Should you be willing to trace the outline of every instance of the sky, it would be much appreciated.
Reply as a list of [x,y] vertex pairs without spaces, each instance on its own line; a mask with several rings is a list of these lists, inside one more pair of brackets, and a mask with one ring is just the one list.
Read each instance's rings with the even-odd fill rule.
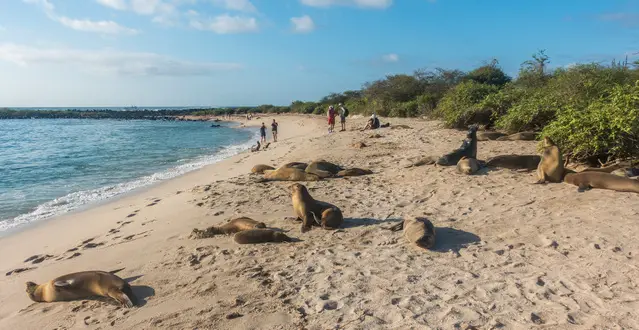
[[330,93],[361,88],[363,83],[399,73],[412,73],[415,69],[454,68],[469,70],[495,58],[507,73],[515,76],[520,64],[540,49],[545,49],[552,66],[559,67],[581,62],[623,60],[627,54],[631,60],[639,59],[639,0],[284,0],[0,0],[0,107],[115,106],[250,106],[262,104],[289,105],[293,100],[314,101]]

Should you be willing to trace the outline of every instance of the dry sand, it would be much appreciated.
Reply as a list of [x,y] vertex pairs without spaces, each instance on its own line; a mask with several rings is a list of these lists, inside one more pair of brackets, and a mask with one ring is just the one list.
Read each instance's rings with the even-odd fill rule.
[[[442,154],[458,147],[466,133],[441,128],[437,122],[391,119],[392,124],[409,124],[413,129],[379,129],[380,138],[370,138],[371,132],[350,131],[327,135],[324,118],[305,116],[279,116],[281,140],[267,151],[240,155],[107,204],[51,220],[0,240],[0,329],[430,329],[477,328],[530,329],[639,329],[639,296],[638,279],[639,195],[601,190],[578,193],[576,187],[565,184],[533,185],[534,173],[505,170],[484,171],[474,177],[457,174],[454,167],[424,166],[404,169],[410,157]],[[334,202],[346,216],[344,228],[336,231],[316,229],[301,235],[300,224],[288,218],[293,215],[287,182],[254,183],[249,171],[254,164],[280,165],[290,161],[305,161],[322,158],[347,166],[373,169],[374,175],[305,183],[315,199]],[[51,303],[32,303],[25,293],[25,281],[43,282],[66,273],[85,270],[111,270],[125,267],[118,275],[129,279],[144,305],[130,310],[95,300]],[[192,241],[188,237],[192,229],[218,224],[237,216],[249,216],[300,240],[294,243],[237,245],[229,235]],[[422,250],[406,244],[401,234],[385,230],[404,216],[426,216],[437,226],[437,243],[433,250]],[[478,159],[506,153],[534,154],[535,142],[491,142],[479,142]],[[39,263],[23,261],[34,255],[50,255]],[[369,146],[358,150],[350,145],[361,140]],[[33,268],[17,274],[3,275],[16,268]],[[362,127],[364,118],[348,120]],[[270,117],[254,120],[249,123],[270,122]]]

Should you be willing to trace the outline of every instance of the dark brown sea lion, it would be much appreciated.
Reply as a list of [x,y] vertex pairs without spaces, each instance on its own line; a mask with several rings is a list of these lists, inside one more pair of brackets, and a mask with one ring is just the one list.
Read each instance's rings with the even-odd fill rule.
[[339,171],[336,175],[337,177],[356,176],[360,176],[373,174],[372,170],[357,168],[349,168],[351,169],[347,169]]
[[69,274],[58,277],[48,282],[39,285],[33,282],[26,282],[26,291],[30,299],[36,302],[47,302],[66,301],[89,298],[95,296],[109,297],[116,300],[120,304],[125,307],[129,308],[137,305],[137,299],[133,293],[129,284],[119,277],[111,272],[97,271],[83,271]]
[[477,126],[474,125],[469,128],[467,135],[467,138],[458,149],[455,149],[454,151],[439,158],[436,163],[437,165],[446,166],[455,166],[463,156],[470,158],[476,158],[477,152]]
[[242,217],[240,218],[236,218],[221,226],[211,226],[204,230],[194,229],[189,237],[196,239],[210,238],[216,235],[227,235],[247,230],[258,228],[266,228],[266,226],[263,222],[259,222],[250,218],[246,217]]
[[255,165],[251,170],[252,173],[259,174],[263,174],[265,170],[274,170],[275,168],[271,166],[263,164],[257,164],[259,165]]
[[541,156],[537,155],[501,155],[490,158],[486,163],[486,167],[493,167],[513,169],[520,169],[533,170],[537,169],[539,164],[541,160]]
[[548,181],[555,183],[561,182],[565,173],[564,164],[560,149],[555,144],[550,137],[545,136],[542,143],[543,150],[541,156],[541,160],[538,165],[537,172],[538,180],[535,184],[542,184]]
[[494,140],[507,135],[504,133],[497,132],[491,131],[481,131],[477,133],[477,140],[480,141],[485,141]]
[[331,204],[313,199],[305,186],[297,183],[290,186],[291,192],[293,209],[298,219],[302,221],[302,226],[301,231],[305,232],[311,229],[313,225],[320,226],[325,229],[336,229],[340,227],[344,220],[341,210],[337,207]]
[[495,140],[500,141],[514,141],[518,140],[525,141],[530,141],[535,140],[536,134],[538,133],[532,132],[518,132],[520,133],[515,133],[510,135],[499,137]]
[[325,173],[327,172],[333,175],[344,169],[340,166],[329,162],[324,160],[317,160],[308,164],[308,166],[304,169],[308,173],[318,174],[321,178],[322,175],[319,173]]
[[572,184],[578,187],[579,191],[584,191],[593,188],[613,190],[621,192],[630,192],[639,193],[639,181],[636,180],[618,176],[613,174],[600,172],[588,172],[570,173],[566,174],[563,181],[567,183]]
[[409,218],[396,225],[389,228],[390,230],[395,231],[403,230],[404,236],[408,242],[422,248],[429,249],[435,245],[435,227],[426,217],[416,217],[414,218]]
[[307,163],[299,162],[291,162],[281,166],[280,168],[294,168],[302,170],[305,170],[308,165]]
[[271,242],[289,242],[293,240],[290,237],[283,233],[269,229],[251,229],[236,233],[234,236],[234,241],[239,244],[253,244]]

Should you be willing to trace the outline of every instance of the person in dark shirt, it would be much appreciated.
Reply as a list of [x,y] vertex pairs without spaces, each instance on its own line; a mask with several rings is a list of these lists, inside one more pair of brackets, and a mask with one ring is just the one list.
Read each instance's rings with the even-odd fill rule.
[[277,142],[277,134],[278,124],[274,118],[273,121],[271,125],[272,127],[273,141],[276,142]]
[[262,123],[262,126],[260,128],[261,141],[262,143],[266,143],[266,127],[264,123]]

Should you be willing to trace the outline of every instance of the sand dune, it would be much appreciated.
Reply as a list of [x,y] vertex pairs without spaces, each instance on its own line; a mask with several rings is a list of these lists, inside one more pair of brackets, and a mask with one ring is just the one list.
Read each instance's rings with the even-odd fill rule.
[[[411,160],[430,155],[440,155],[459,147],[466,132],[443,129],[438,122],[391,119],[392,124],[407,124],[411,129],[382,129],[375,132],[349,131],[327,135],[324,118],[305,116],[279,116],[280,140],[264,152],[248,152],[106,204],[51,220],[0,240],[0,329],[71,329],[429,329],[476,328],[487,329],[622,329],[639,328],[638,247],[639,195],[601,190],[578,193],[576,187],[565,184],[532,185],[536,179],[533,172],[485,169],[473,177],[457,174],[454,167],[425,166],[404,168]],[[256,182],[249,169],[257,164],[281,165],[293,161],[308,161],[320,158],[349,167],[368,168],[375,173],[367,176],[329,179],[305,183],[314,198],[338,205],[346,216],[343,228],[333,231],[316,228],[302,235],[293,214],[287,182]],[[125,267],[118,275],[129,279],[143,306],[126,310],[107,302],[90,300],[41,304],[31,303],[24,290],[26,281],[44,282],[62,274],[89,269],[111,270]],[[297,242],[237,245],[229,235],[197,240],[187,238],[193,229],[217,225],[237,216],[248,216],[299,240]],[[427,216],[436,227],[437,242],[432,250],[422,250],[406,243],[401,233],[385,229],[408,216]],[[535,143],[525,141],[479,142],[478,158],[485,159],[502,153],[535,154]],[[246,123],[252,125],[272,121],[267,117]],[[3,274],[19,268],[30,269],[8,275]],[[362,128],[365,119],[353,120]],[[368,147],[352,146],[363,141]]]

